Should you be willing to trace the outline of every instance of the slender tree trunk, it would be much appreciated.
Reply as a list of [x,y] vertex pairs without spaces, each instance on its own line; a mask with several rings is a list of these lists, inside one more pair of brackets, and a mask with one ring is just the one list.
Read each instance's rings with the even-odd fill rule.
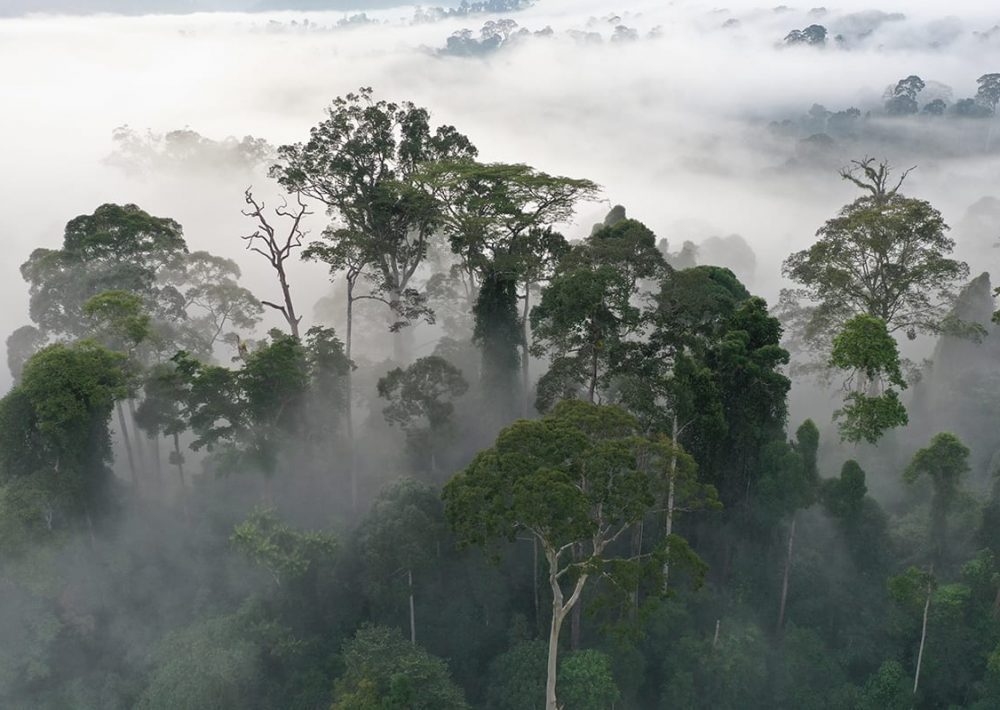
[[346,388],[345,419],[347,439],[350,489],[351,503],[352,510],[356,511],[358,504],[358,489],[354,435],[353,414],[353,372],[352,353],[354,286],[354,282],[348,282],[348,287],[345,349],[345,355],[349,362],[348,370],[346,376]]
[[522,395],[523,405],[522,416],[526,419],[529,415],[530,370],[529,349],[529,312],[530,290],[530,282],[525,282],[525,289],[524,304],[522,316]]
[[139,489],[139,481],[130,438],[123,409],[120,400],[115,403],[122,438],[126,451],[133,487],[137,492]]
[[925,645],[929,610],[931,600],[932,586],[930,581],[928,581],[927,595],[923,612],[922,629],[914,680],[913,690],[913,694],[916,695],[918,687],[923,655]]
[[563,604],[564,596],[557,577],[558,572],[556,555],[550,550],[546,550],[546,556],[549,566],[549,581],[553,597],[552,606],[552,615],[549,638],[546,690],[546,710],[560,710],[556,696],[556,687],[558,667],[558,651],[560,630],[566,614],[577,606],[588,576],[584,574],[576,581],[573,592],[568,600]]
[[777,632],[780,634],[783,628],[791,563],[796,529],[797,516],[794,512],[792,518],[789,533],[788,544],[784,570],[777,625]]
[[[582,623],[583,601],[581,597],[573,607],[571,613],[570,647],[572,651],[576,651],[580,649],[582,632]],[[579,557],[579,546],[573,546],[573,558],[575,562]]]
[[152,451],[152,455],[154,462],[154,470],[158,481],[162,483],[163,476],[161,456],[160,439],[158,434],[154,433],[149,439],[151,444]]
[[186,484],[184,468],[182,455],[179,444],[179,435],[175,431],[172,436],[173,440],[175,459],[175,464],[178,470],[179,479],[182,490],[186,488]]
[[599,359],[597,346],[594,344],[591,360],[591,369],[588,393],[588,401],[591,403],[595,403],[597,381],[598,377],[598,363]]
[[150,453],[144,441],[144,437],[139,434],[140,430],[136,422],[136,411],[133,398],[130,396],[127,400],[129,415],[128,420],[131,425],[131,429],[135,434],[135,453],[138,469],[144,474],[148,474],[148,454]]
[[285,308],[285,316],[291,333],[296,339],[300,339],[299,324],[300,318],[296,316],[295,310],[290,293],[290,289],[282,263],[279,262],[275,267],[278,273],[280,285],[282,292]]
[[669,581],[670,563],[669,559],[670,551],[669,537],[672,533],[674,515],[677,459],[676,451],[678,432],[678,420],[675,413],[672,418],[672,447],[671,458],[668,475],[668,492],[665,525],[665,538],[667,542],[665,547],[666,557],[662,568],[663,580],[663,591],[667,592]]
[[562,596],[561,592],[553,595],[552,618],[550,627],[547,666],[546,695],[546,710],[560,710],[556,699],[556,687],[558,664],[558,649],[560,632],[563,619]]
[[411,644],[416,645],[415,614],[412,569],[408,569],[407,572],[408,577],[409,599],[410,634]]
[[[642,552],[644,528],[644,520],[640,519],[633,529],[632,532],[631,549],[632,557],[637,559],[641,557]],[[630,616],[634,619],[637,614],[639,603],[639,581],[638,579],[632,593]]]
[[717,646],[720,632],[721,618],[716,620],[715,628],[712,645],[713,651]]
[[[540,602],[538,578],[538,542],[536,537],[532,536],[533,556],[533,589],[535,616],[535,627],[539,634],[541,630],[540,627],[541,620],[540,613]],[[1000,599],[1000,591],[998,591],[998,599]]]

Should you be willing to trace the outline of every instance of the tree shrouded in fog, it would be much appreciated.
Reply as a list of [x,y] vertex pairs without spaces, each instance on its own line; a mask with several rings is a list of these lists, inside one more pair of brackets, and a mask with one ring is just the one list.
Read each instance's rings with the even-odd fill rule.
[[[471,141],[451,126],[431,127],[429,112],[409,102],[399,104],[376,99],[369,87],[333,100],[326,119],[311,129],[309,141],[279,147],[279,163],[272,168],[272,174],[284,188],[322,203],[344,228],[332,234],[333,239],[360,239],[365,245],[361,251],[371,268],[370,292],[389,306],[395,331],[422,317],[432,317],[426,307],[423,295],[412,286],[412,280],[423,259],[437,218],[435,201],[412,182],[412,175],[423,162],[475,156],[477,152]],[[399,348],[396,360],[401,360],[404,352]],[[395,341],[402,348],[398,335]]]
[[976,338],[983,328],[961,321],[949,314],[960,284],[969,275],[968,265],[948,256],[956,246],[940,213],[926,201],[907,197],[899,192],[910,170],[894,178],[889,164],[865,158],[840,174],[867,193],[844,207],[817,232],[818,241],[809,248],[791,255],[783,263],[783,274],[798,285],[782,291],[779,309],[797,346],[820,357],[820,368],[831,366],[864,374],[846,400],[844,437],[850,441],[875,440],[886,430],[906,423],[906,415],[891,384],[904,388],[893,338],[900,333],[913,340],[919,334],[957,333]]

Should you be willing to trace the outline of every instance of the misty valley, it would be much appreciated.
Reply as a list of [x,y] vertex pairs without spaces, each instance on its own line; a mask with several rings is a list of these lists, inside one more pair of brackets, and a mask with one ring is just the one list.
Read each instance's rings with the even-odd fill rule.
[[13,710],[999,710],[1000,699],[1000,9],[985,1],[846,0],[825,7],[645,0],[479,0],[420,7],[383,0],[9,0],[0,10],[0,188],[5,248],[0,277],[7,368],[0,379],[0,707]]

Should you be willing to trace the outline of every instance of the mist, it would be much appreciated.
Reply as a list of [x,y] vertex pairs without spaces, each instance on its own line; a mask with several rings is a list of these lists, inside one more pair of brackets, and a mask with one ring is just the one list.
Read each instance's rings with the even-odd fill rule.
[[[870,631],[890,608],[882,567],[900,573],[934,546],[930,538],[909,533],[935,516],[929,482],[904,487],[899,476],[914,453],[939,431],[955,431],[972,450],[968,490],[953,512],[952,578],[982,545],[1000,447],[983,415],[997,362],[992,294],[1000,259],[1000,135],[996,118],[886,116],[885,103],[897,81],[916,74],[926,83],[922,101],[945,96],[948,105],[976,95],[978,77],[1000,70],[1000,10],[978,0],[952,2],[845,0],[820,7],[686,1],[537,0],[511,12],[420,8],[377,0],[342,2],[8,0],[0,11],[0,188],[5,255],[0,262],[0,333],[30,324],[28,289],[19,269],[36,248],[59,249],[67,222],[106,203],[131,204],[181,224],[188,247],[235,260],[243,285],[261,300],[281,300],[274,272],[244,238],[256,229],[243,195],[248,188],[272,210],[285,194],[268,173],[280,146],[306,141],[334,98],[370,86],[375,98],[427,107],[432,125],[451,124],[474,143],[482,163],[524,163],[548,174],[591,180],[601,189],[554,226],[573,245],[582,245],[616,204],[651,230],[672,266],[722,265],[773,308],[788,285],[781,262],[815,242],[818,228],[859,195],[837,172],[868,156],[909,172],[904,192],[939,209],[970,272],[958,312],[981,326],[987,346],[926,334],[899,341],[900,352],[923,379],[905,394],[911,423],[875,445],[840,442],[832,414],[842,404],[843,388],[799,373],[793,351],[782,443],[801,453],[792,433],[808,417],[820,426],[820,477],[832,480],[848,458],[866,470],[868,494],[851,532],[818,492],[800,522],[800,575],[862,582],[828,623],[866,625],[868,656],[852,660],[833,637],[814,642],[837,651],[838,698],[859,698],[890,660],[912,674],[911,639],[894,627]],[[376,579],[366,552],[385,489],[400,477],[425,476],[435,492],[511,423],[486,412],[490,396],[476,375],[480,360],[461,305],[440,308],[435,323],[414,321],[404,330],[410,362],[449,348],[471,387],[455,403],[452,444],[418,465],[424,450],[384,416],[378,381],[401,362],[383,303],[361,301],[354,326],[355,422],[346,436],[338,423],[332,450],[302,434],[282,464],[296,473],[283,482],[219,473],[205,448],[183,453],[189,480],[167,481],[167,452],[143,448],[146,465],[157,456],[157,483],[137,498],[121,497],[118,528],[67,533],[64,547],[53,546],[45,570],[64,569],[67,597],[58,602],[64,634],[87,637],[47,666],[47,675],[10,682],[24,708],[47,678],[86,685],[91,707],[168,707],[171,644],[207,619],[220,620],[199,643],[242,650],[246,639],[226,624],[250,624],[271,646],[232,657],[235,678],[270,666],[276,679],[253,707],[280,707],[281,687],[308,686],[294,707],[325,707],[344,700],[351,656],[340,647],[368,622],[409,629],[399,580]],[[782,564],[790,565],[797,519],[747,505],[726,521],[725,536],[745,525],[759,537],[740,560],[697,504],[683,533],[706,559],[709,601],[685,590],[655,609],[645,630],[638,602],[622,624],[646,639],[623,650],[587,621],[584,641],[610,655],[626,707],[735,707],[738,700],[676,695],[686,674],[705,686],[723,617],[744,645],[726,653],[781,656],[788,565],[777,636],[770,638]],[[516,542],[499,551],[500,562],[437,537],[438,570],[420,581],[439,602],[421,625],[421,642],[445,660],[472,706],[503,710],[484,674],[503,675],[502,654],[547,634],[532,548]],[[296,528],[327,531],[338,539],[335,563],[318,553],[306,585],[283,587],[273,569],[234,554],[232,531],[262,500]],[[323,266],[294,257],[286,265],[302,329],[330,325],[343,340],[346,285]],[[649,674],[627,691],[628,657],[670,634],[687,639],[698,662],[649,652]],[[800,581],[788,605],[790,644],[809,645],[821,624],[807,597],[821,594]],[[19,614],[39,602],[0,573],[0,629],[37,641],[45,633],[20,629]],[[760,707],[808,707],[780,691],[776,665],[758,673]],[[88,633],[107,617],[106,639],[125,650],[110,663],[90,663]],[[135,588],[105,590],[100,570],[142,558]],[[245,342],[263,348],[270,328],[287,329],[280,313],[268,308]],[[332,218],[313,200],[302,223],[305,243],[321,234]],[[115,486],[128,485],[122,426],[113,425]],[[825,46],[790,45],[789,33],[820,23],[827,30]],[[12,645],[0,639],[0,679],[26,674]],[[313,664],[307,671],[275,650],[297,634]],[[302,630],[317,621],[300,607],[335,600],[320,616],[330,638],[320,642]],[[439,245],[414,277],[419,289],[452,256]],[[217,364],[237,368],[244,352],[220,341],[211,354]],[[319,470],[357,475],[351,499]],[[548,354],[530,358],[530,390],[550,364]],[[169,144],[172,131],[196,132],[201,145]],[[512,19],[492,46],[484,23]],[[454,638],[454,630],[483,623],[482,636]],[[847,619],[864,594],[875,600],[854,621]],[[865,552],[864,534],[892,545]],[[1,370],[0,389],[17,386],[11,371]],[[742,599],[733,580],[742,574],[750,591]],[[931,708],[951,687],[914,705]],[[224,696],[217,708],[240,707],[241,699]],[[106,671],[105,695],[89,691]],[[641,526],[630,543],[643,551]],[[771,572],[753,570],[755,554]]]

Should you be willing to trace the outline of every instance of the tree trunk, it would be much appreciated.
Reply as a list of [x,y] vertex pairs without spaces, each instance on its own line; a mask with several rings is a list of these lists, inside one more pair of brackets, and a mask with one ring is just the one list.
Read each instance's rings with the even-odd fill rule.
[[598,364],[599,362],[597,344],[594,344],[591,361],[591,367],[590,380],[588,394],[588,399],[591,404],[595,403],[596,390],[598,375]]
[[300,339],[299,326],[300,319],[296,315],[283,265],[279,262],[276,268],[279,277],[279,281],[282,292],[285,308],[285,316],[291,333],[296,339]]
[[408,569],[407,572],[408,577],[409,599],[410,634],[411,640],[411,644],[416,645],[415,616],[412,569]]
[[138,468],[143,474],[148,474],[147,458],[149,453],[148,448],[143,441],[143,437],[139,433],[140,430],[136,422],[136,412],[133,398],[130,396],[127,400],[129,415],[128,421],[130,422],[132,431],[136,434],[135,441],[135,452]]
[[[571,619],[570,646],[572,651],[580,650],[582,630],[582,621],[583,601],[581,597],[572,608]],[[579,546],[573,546],[573,558],[576,562],[579,557]]]
[[358,487],[356,467],[356,456],[354,442],[353,409],[353,391],[352,382],[353,378],[352,350],[353,320],[353,292],[354,284],[350,281],[348,285],[345,348],[345,355],[349,362],[346,378],[346,388],[345,418],[348,452],[349,478],[350,487],[351,505],[353,511],[357,511],[358,501]]
[[522,317],[522,395],[523,404],[522,416],[528,419],[529,413],[530,373],[529,348],[529,313],[530,291],[530,282],[525,282],[525,293]]
[[154,470],[158,481],[162,484],[163,475],[159,434],[153,434],[149,439],[151,443],[152,455],[154,462]]
[[784,568],[783,580],[781,593],[777,626],[777,631],[779,635],[782,631],[784,620],[791,563],[795,536],[797,517],[795,513],[793,513],[789,534],[787,553]]
[[[535,623],[536,631],[540,634],[541,630],[540,625],[541,621],[540,614],[540,601],[538,579],[538,542],[536,537],[532,536],[533,556],[533,589],[535,616]],[[1000,591],[998,591],[998,599],[1000,599]]]
[[186,487],[186,483],[182,455],[179,444],[179,436],[176,432],[172,435],[174,447],[175,461],[178,471],[180,483],[182,490]]
[[666,592],[668,588],[670,565],[669,557],[670,551],[669,537],[672,533],[675,503],[675,492],[677,457],[676,452],[678,432],[678,422],[676,414],[672,418],[672,449],[668,477],[668,496],[665,517],[665,538],[667,542],[665,548],[666,557],[663,566],[663,591]]
[[558,572],[556,555],[550,550],[546,550],[546,557],[549,567],[549,581],[553,597],[552,606],[552,617],[550,626],[546,686],[546,710],[560,710],[556,696],[556,687],[558,667],[558,651],[560,630],[566,614],[577,607],[584,586],[589,575],[584,574],[576,581],[573,592],[568,601],[563,603],[563,593],[557,577]]
[[929,608],[931,600],[932,586],[930,581],[928,581],[927,595],[923,614],[922,629],[914,680],[913,690],[913,694],[916,695],[918,688],[919,680],[926,637]]
[[563,619],[562,598],[561,593],[553,597],[552,619],[550,627],[548,653],[546,689],[546,710],[560,710],[556,696],[556,687],[558,664],[558,653],[559,637]]
[[126,449],[131,478],[135,491],[138,492],[139,488],[139,482],[130,438],[127,427],[123,409],[120,400],[115,403],[116,409],[123,442]]

